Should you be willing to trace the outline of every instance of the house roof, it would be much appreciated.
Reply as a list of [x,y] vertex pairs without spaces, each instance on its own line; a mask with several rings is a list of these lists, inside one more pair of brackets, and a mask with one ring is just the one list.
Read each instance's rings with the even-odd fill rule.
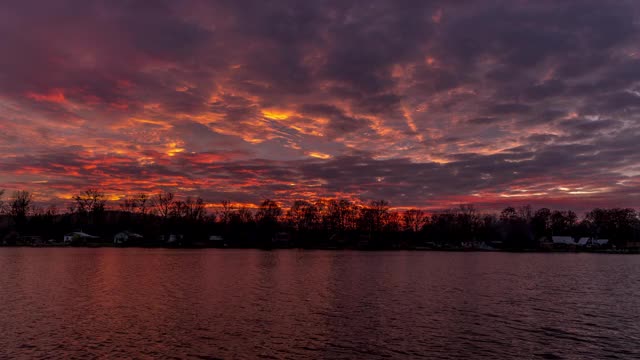
[[66,236],[78,237],[85,238],[97,238],[99,237],[95,236],[79,231],[81,232],[72,232],[65,235]]
[[570,236],[552,236],[552,239],[553,243],[558,244],[575,244],[575,243],[574,239]]
[[577,245],[584,246],[588,244],[591,239],[587,237],[582,237],[578,240]]
[[123,232],[118,233],[114,236],[125,235],[129,237],[136,238],[142,238],[143,236],[139,234],[127,231],[123,231]]

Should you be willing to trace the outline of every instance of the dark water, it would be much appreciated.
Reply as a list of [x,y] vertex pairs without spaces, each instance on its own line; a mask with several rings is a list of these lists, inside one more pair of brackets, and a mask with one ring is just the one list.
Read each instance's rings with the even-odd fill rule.
[[304,251],[116,249],[53,249],[1,248],[0,253],[0,358],[251,358],[330,359],[427,358],[474,358],[621,359],[640,358],[640,256],[572,254],[440,253],[432,252],[344,252]]

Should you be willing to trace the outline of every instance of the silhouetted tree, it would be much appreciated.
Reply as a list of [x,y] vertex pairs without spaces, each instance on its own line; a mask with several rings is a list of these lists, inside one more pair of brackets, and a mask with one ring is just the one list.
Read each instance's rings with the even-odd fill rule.
[[164,220],[166,221],[172,214],[174,210],[174,194],[170,192],[161,192],[153,197],[151,202],[152,204],[154,213]]
[[508,223],[518,221],[520,220],[517,213],[516,209],[513,207],[507,207],[501,211],[500,216],[500,221],[504,223]]
[[590,230],[593,237],[600,238],[609,238],[616,246],[623,246],[626,242],[637,238],[639,225],[638,215],[634,209],[628,208],[624,208],[603,209],[597,208],[587,213],[585,217],[585,224]]
[[261,246],[271,246],[271,240],[278,229],[279,219],[282,214],[282,210],[278,203],[269,199],[265,199],[260,205],[255,215],[255,219],[259,230],[258,235],[260,239]]
[[370,207],[365,208],[371,216],[372,223],[374,231],[380,231],[388,220],[389,216],[389,203],[383,199],[378,201],[372,201],[369,206]]
[[319,216],[316,205],[310,202],[302,200],[296,200],[287,212],[286,218],[289,225],[297,231],[308,231],[316,227],[317,223],[319,220]]
[[478,239],[488,243],[493,242],[500,238],[499,227],[499,222],[495,214],[486,214],[481,217],[480,222],[480,226],[478,232]]
[[330,199],[323,204],[322,218],[322,222],[326,230],[330,233],[334,234],[343,232],[355,228],[358,215],[358,210],[356,206],[348,200],[342,199],[338,200],[334,199]]
[[124,198],[120,204],[120,209],[124,212],[133,213],[136,211],[138,204],[137,205],[137,200],[134,198]]
[[434,241],[451,246],[460,246],[462,242],[477,241],[486,235],[483,219],[480,213],[473,205],[465,204],[458,205],[458,207],[432,214],[428,222],[425,226],[428,236]]
[[480,225],[480,215],[477,209],[471,204],[460,204],[456,210],[455,208],[456,216],[456,221],[461,236],[461,240],[466,241],[473,241],[477,240],[477,232]]
[[550,217],[551,223],[551,231],[553,235],[569,236],[572,235],[573,228],[576,224],[577,220],[577,215],[572,211],[561,211],[557,210],[552,212]]
[[504,237],[506,247],[512,249],[521,249],[533,247],[535,246],[532,233],[530,229],[530,224],[531,212],[530,207],[523,207],[519,209],[516,209],[512,207],[507,207],[500,213],[500,221],[503,227],[503,239]]
[[105,195],[100,191],[96,189],[89,189],[78,195],[74,196],[75,206],[75,212],[80,213],[90,213],[95,214],[104,212],[106,203]]
[[233,214],[233,210],[232,203],[228,200],[225,200],[221,201],[221,208],[218,212],[218,218],[222,224],[228,224],[231,220],[231,218]]
[[534,236],[536,240],[540,240],[542,238],[551,236],[551,210],[547,208],[542,208],[535,211],[532,220],[532,229]]
[[243,225],[245,224],[249,224],[254,222],[254,218],[253,214],[246,206],[242,206],[236,211],[231,215],[231,221],[237,224]]
[[204,220],[206,216],[206,211],[204,201],[202,198],[198,197],[194,198],[190,197],[186,197],[185,201],[178,201],[174,203],[175,212],[177,216],[186,220],[192,223],[196,223]]
[[410,231],[416,233],[422,230],[423,227],[426,223],[428,219],[424,211],[417,209],[411,209],[404,212],[402,216],[402,222],[404,230]]
[[401,231],[402,227],[402,218],[400,214],[396,212],[388,212],[385,223],[383,225],[383,231],[386,233],[396,233]]
[[141,216],[146,216],[150,203],[150,199],[148,195],[143,193],[138,193],[134,198],[136,205],[136,209],[135,209],[137,213],[143,215]]
[[280,206],[274,201],[269,199],[266,199],[261,203],[255,216],[257,223],[276,223],[282,214],[282,210]]
[[91,189],[91,188],[73,197],[74,203],[70,209],[72,213],[76,214],[80,223],[85,224],[93,225],[102,223],[105,212],[106,200],[104,193],[96,189]]
[[15,191],[12,195],[10,202],[10,214],[13,218],[18,230],[22,230],[23,226],[25,225],[27,220],[27,216],[32,209],[33,195],[27,191]]
[[[170,192],[163,192],[152,197],[142,194],[126,197],[119,205],[120,212],[107,210],[105,194],[95,189],[90,189],[74,197],[74,202],[68,213],[59,213],[55,206],[44,208],[34,207],[31,192],[17,190],[7,201],[1,202],[4,191],[0,190],[0,205],[5,221],[0,235],[12,234],[14,239],[6,244],[17,244],[17,234],[28,225],[35,235],[57,238],[74,228],[81,228],[110,242],[115,232],[126,229],[144,234],[148,245],[166,245],[167,234],[184,234],[177,246],[205,246],[208,235],[221,234],[228,245],[239,247],[270,246],[272,237],[276,231],[288,230],[299,247],[329,247],[406,248],[410,246],[441,246],[445,248],[458,248],[463,241],[485,241],[494,246],[515,250],[530,249],[537,245],[536,240],[552,235],[590,236],[596,238],[608,238],[617,246],[626,246],[628,241],[638,241],[640,237],[640,220],[635,209],[593,209],[581,219],[573,212],[542,208],[535,211],[529,206],[507,207],[498,214],[482,213],[472,205],[462,205],[427,216],[423,210],[413,209],[402,212],[392,211],[387,201],[373,201],[363,207],[346,199],[296,200],[284,211],[277,202],[269,199],[263,201],[255,212],[244,206],[236,210],[229,201],[222,201],[222,208],[213,215],[207,213],[205,201],[197,196],[178,199]],[[214,222],[217,214],[220,222]]]
[[44,215],[47,216],[53,217],[57,216],[59,212],[58,207],[54,204],[50,205],[45,209]]
[[462,240],[458,233],[459,233],[459,229],[456,223],[457,217],[451,210],[445,210],[432,214],[430,217],[427,228],[427,235],[431,240],[441,244],[455,245],[459,245]]

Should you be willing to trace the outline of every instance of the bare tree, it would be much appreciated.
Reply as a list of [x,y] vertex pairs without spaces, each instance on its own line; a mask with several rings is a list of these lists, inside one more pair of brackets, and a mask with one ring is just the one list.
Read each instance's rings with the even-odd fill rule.
[[405,230],[408,230],[414,232],[419,232],[423,227],[426,223],[428,219],[424,211],[417,209],[411,209],[404,212],[402,216],[402,221]]
[[282,214],[282,210],[280,206],[274,201],[269,199],[265,199],[260,205],[255,217],[258,222],[267,223],[276,223]]
[[231,218],[232,222],[238,223],[241,224],[246,224],[250,223],[254,220],[254,216],[252,212],[246,206],[242,206],[236,211],[232,213]]
[[373,201],[367,206],[361,209],[361,221],[363,225],[371,231],[377,232],[381,230],[388,220],[389,216],[389,203],[383,199],[379,201]]
[[149,200],[149,195],[142,193],[133,196],[125,198],[120,205],[121,210],[126,212],[135,213],[143,215],[146,215],[148,211],[150,201]]
[[75,212],[80,213],[90,213],[95,214],[103,212],[105,210],[106,200],[104,193],[96,189],[89,189],[74,197],[75,205]]
[[315,205],[307,201],[301,200],[296,200],[288,211],[286,217],[289,224],[299,231],[304,230],[309,230],[313,228],[317,223],[319,219],[318,209]]
[[152,205],[155,213],[159,216],[164,219],[168,219],[174,209],[174,194],[170,192],[162,192],[153,197],[152,201]]
[[399,232],[402,227],[402,218],[399,213],[395,212],[389,212],[386,218],[386,220],[383,229],[387,232]]
[[196,198],[188,197],[183,201],[174,201],[171,207],[171,213],[174,217],[186,219],[190,221],[196,222],[201,221],[206,217],[206,213],[205,204],[202,198],[198,197]]
[[327,229],[334,232],[338,232],[353,229],[356,225],[358,213],[358,207],[348,200],[342,199],[340,200],[332,199],[321,205],[315,205],[319,208],[322,208],[322,222]]
[[59,212],[57,206],[54,204],[52,204],[45,209],[45,213],[43,213],[47,216],[53,217],[59,214],[57,213]]
[[222,201],[221,202],[221,210],[219,210],[219,217],[221,223],[227,224],[230,222],[234,211],[231,202],[228,200],[224,200]]
[[10,203],[10,213],[17,225],[19,226],[23,225],[26,221],[27,216],[32,209],[32,205],[33,199],[32,194],[27,191],[15,191],[12,196]]
[[481,218],[479,212],[473,204],[460,204],[455,211],[457,220],[456,221],[461,228],[466,229],[465,232],[466,232],[465,237],[471,239],[475,237],[477,230],[480,225]]
[[130,213],[134,213],[138,207],[138,203],[136,198],[125,198],[120,204],[120,209],[125,212]]
[[147,194],[141,193],[137,195],[136,195],[134,199],[135,199],[137,206],[137,211],[139,214],[146,215],[148,210],[149,204],[149,197]]

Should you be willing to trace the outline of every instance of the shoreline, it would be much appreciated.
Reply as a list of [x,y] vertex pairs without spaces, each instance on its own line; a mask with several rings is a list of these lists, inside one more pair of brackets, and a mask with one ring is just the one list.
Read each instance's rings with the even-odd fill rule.
[[338,252],[345,251],[372,252],[392,251],[427,252],[446,252],[469,253],[533,253],[548,254],[552,253],[556,254],[607,254],[636,255],[640,254],[640,250],[626,249],[615,249],[593,250],[589,251],[581,250],[559,249],[544,250],[534,249],[491,249],[493,250],[483,249],[431,248],[422,248],[344,248],[316,247],[312,248],[294,247],[275,247],[271,248],[249,247],[223,247],[201,246],[151,246],[137,245],[125,246],[106,244],[73,245],[57,244],[48,244],[46,245],[1,245],[0,249],[5,248],[104,248],[127,249],[160,249],[183,250],[205,250],[209,249],[226,250],[260,250],[264,251],[287,250],[302,250],[311,251],[315,250],[326,251],[334,251]]

